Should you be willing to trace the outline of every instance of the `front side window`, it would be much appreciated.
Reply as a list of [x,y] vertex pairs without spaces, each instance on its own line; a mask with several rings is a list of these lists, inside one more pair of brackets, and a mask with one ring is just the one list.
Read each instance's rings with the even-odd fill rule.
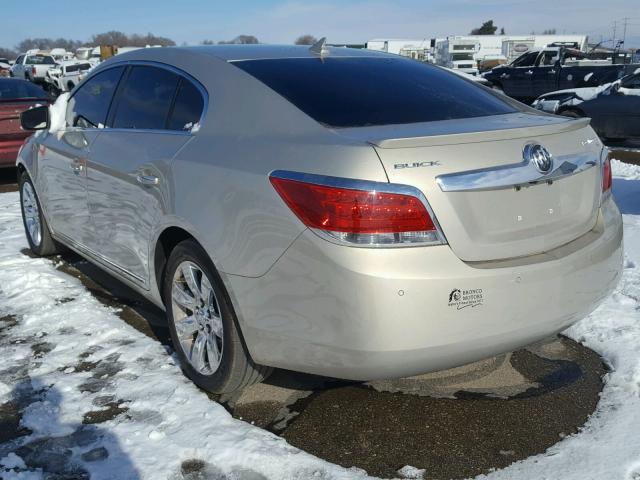
[[275,91],[309,116],[324,125],[336,128],[426,122],[512,113],[516,110],[504,100],[471,82],[437,67],[402,58],[376,57],[330,57],[326,58],[292,58],[238,61],[233,64],[251,75]]
[[631,89],[640,89],[640,74],[638,74],[626,79],[623,81],[621,86],[624,88]]
[[67,125],[75,127],[88,128],[96,128],[104,126],[111,101],[114,94],[123,71],[125,67],[115,67],[99,73],[85,82],[69,100],[66,115]]
[[171,130],[189,131],[198,124],[204,108],[204,100],[199,90],[189,81],[183,78],[181,81],[175,100],[173,109],[168,122],[167,128]]
[[131,70],[120,93],[119,93],[112,124],[112,128],[141,129],[164,129],[167,122],[173,99],[180,79],[178,75],[165,69],[148,66],[133,66]]
[[530,52],[524,54],[516,59],[511,65],[514,67],[527,67],[534,66],[539,52]]

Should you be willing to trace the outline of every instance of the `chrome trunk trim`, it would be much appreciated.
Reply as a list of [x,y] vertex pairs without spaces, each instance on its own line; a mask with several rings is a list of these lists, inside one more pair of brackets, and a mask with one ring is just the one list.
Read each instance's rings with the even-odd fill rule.
[[461,192],[494,190],[516,188],[544,182],[550,182],[582,172],[598,165],[599,161],[592,153],[583,153],[579,154],[566,155],[553,158],[553,168],[547,173],[541,173],[535,166],[533,162],[525,161],[519,163],[487,168],[441,175],[435,178],[437,183],[443,192]]

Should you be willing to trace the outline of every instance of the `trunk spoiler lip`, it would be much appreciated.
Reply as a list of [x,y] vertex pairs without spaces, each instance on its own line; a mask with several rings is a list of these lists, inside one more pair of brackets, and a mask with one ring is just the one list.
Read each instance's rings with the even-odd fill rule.
[[522,112],[486,117],[477,117],[459,120],[448,120],[426,123],[351,128],[334,130],[337,134],[363,141],[375,147],[385,149],[411,148],[485,142],[514,139],[553,134],[575,131],[588,126],[591,118],[570,119],[553,115],[534,115]]

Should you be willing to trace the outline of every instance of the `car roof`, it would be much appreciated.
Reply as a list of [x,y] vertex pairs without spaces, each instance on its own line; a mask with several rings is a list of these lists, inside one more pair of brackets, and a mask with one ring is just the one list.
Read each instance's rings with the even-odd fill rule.
[[[228,62],[248,60],[299,58],[319,58],[318,54],[311,51],[309,46],[287,45],[274,45],[256,44],[254,45],[224,45],[181,47],[156,47],[149,49],[143,49],[132,52],[127,52],[127,56],[141,51],[150,50],[157,52],[181,51],[214,57]],[[372,50],[341,47],[331,47],[327,46],[323,48],[328,52],[322,56],[326,58],[337,57],[391,57],[395,58],[398,56]]]

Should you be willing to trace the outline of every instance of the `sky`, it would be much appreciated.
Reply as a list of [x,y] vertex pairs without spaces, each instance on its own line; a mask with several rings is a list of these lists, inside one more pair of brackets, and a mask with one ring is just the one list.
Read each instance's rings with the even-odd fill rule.
[[171,38],[178,44],[199,44],[203,39],[228,40],[240,34],[254,35],[263,43],[291,43],[302,34],[327,37],[330,43],[363,43],[372,38],[427,38],[465,34],[490,18],[508,34],[528,34],[554,28],[560,33],[583,33],[596,41],[612,39],[614,21],[618,22],[616,38],[621,38],[623,17],[628,17],[626,47],[640,47],[640,12],[638,0],[538,0],[534,1],[514,0],[390,0],[384,1],[340,0],[287,1],[271,0],[226,1],[206,0],[113,0],[87,3],[74,0],[0,0],[0,14],[2,26],[0,30],[0,47],[12,48],[25,37],[63,37],[86,41],[92,34],[113,30],[143,34],[150,32]]

